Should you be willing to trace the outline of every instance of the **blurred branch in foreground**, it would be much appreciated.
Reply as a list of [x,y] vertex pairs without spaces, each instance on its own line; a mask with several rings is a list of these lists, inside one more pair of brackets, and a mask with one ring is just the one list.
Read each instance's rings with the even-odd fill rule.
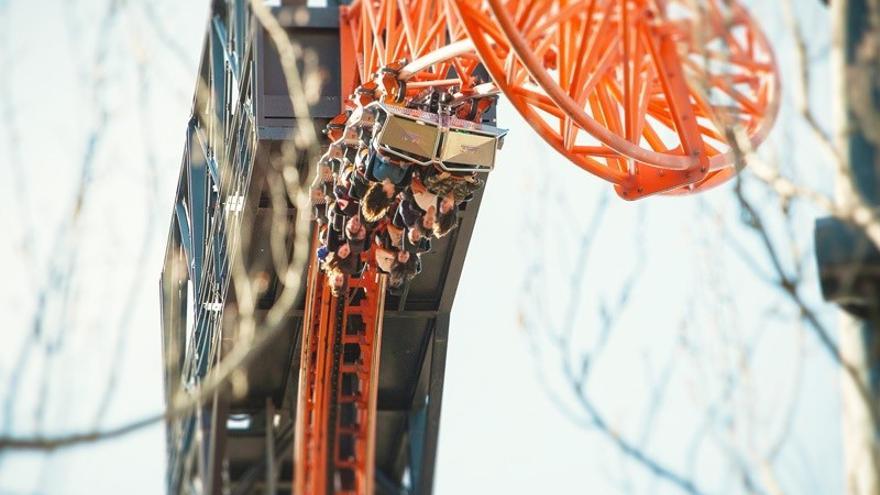
[[[154,424],[162,420],[173,421],[193,413],[227,387],[235,393],[241,393],[240,371],[256,360],[279,332],[286,330],[280,324],[283,316],[290,311],[299,290],[300,278],[309,254],[310,203],[308,194],[303,185],[310,183],[310,177],[298,177],[296,167],[300,162],[312,163],[319,154],[317,136],[311,126],[300,126],[298,133],[274,160],[273,184],[283,185],[281,189],[273,189],[272,204],[296,205],[298,215],[291,248],[275,244],[272,248],[283,252],[273,253],[275,260],[280,260],[278,277],[282,290],[279,300],[267,313],[267,317],[258,322],[254,314],[257,296],[265,283],[257,273],[251,273],[234,253],[242,251],[242,243],[248,242],[249,225],[240,225],[241,216],[230,217],[228,230],[240,235],[230,235],[226,240],[231,259],[232,281],[237,290],[236,312],[228,316],[238,319],[236,325],[240,330],[221,361],[200,379],[196,389],[180,390],[164,411],[153,413],[114,427],[102,428],[97,425],[92,429],[64,434],[42,434],[17,435],[10,424],[0,436],[0,451],[31,450],[48,451],[115,438]],[[314,58],[293,45],[263,2],[256,0],[249,3],[258,27],[266,30],[278,48],[287,85],[296,119],[309,122],[308,101],[315,99],[314,92],[320,86],[320,76],[315,69]],[[193,111],[209,129],[223,129],[210,102],[203,98],[195,101]],[[91,173],[85,165],[81,184],[76,195],[73,224],[64,224],[64,231],[71,229],[88,196]],[[282,239],[289,237],[289,220],[286,213],[274,217],[273,236]],[[98,424],[113,400],[116,384],[111,380],[107,385],[103,399],[98,409]],[[96,131],[89,136],[85,164],[90,164],[102,134]],[[107,20],[116,18],[120,4],[116,1],[108,3]],[[203,97],[212,93],[205,90],[211,83],[200,77],[198,94]],[[5,402],[8,408],[16,401],[14,383]],[[98,56],[100,60],[110,44],[100,42]],[[296,61],[304,61],[305,73],[299,74]],[[44,307],[38,306],[36,316],[40,322],[44,314]],[[99,98],[103,91],[102,86],[96,84],[95,93]],[[97,119],[102,126],[107,125],[107,117]],[[222,205],[214,211],[224,215]],[[147,90],[142,79],[141,91]],[[43,300],[54,301],[48,294]],[[197,307],[202,307],[202,301],[196,301]]]

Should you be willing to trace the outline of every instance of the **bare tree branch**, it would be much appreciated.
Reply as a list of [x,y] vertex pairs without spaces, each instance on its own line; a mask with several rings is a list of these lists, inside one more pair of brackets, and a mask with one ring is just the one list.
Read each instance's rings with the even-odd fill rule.
[[[155,211],[147,211],[141,244],[135,258],[135,270],[125,293],[118,322],[112,327],[115,332],[110,370],[119,370],[124,361],[128,331],[138,303],[138,298],[143,290],[144,281],[150,279],[147,275],[149,254],[154,243],[158,220]],[[137,73],[138,103],[138,112],[141,134],[140,138],[144,146],[147,175],[146,187],[149,196],[148,204],[155,204],[158,199],[158,174],[159,160],[155,150],[156,145],[152,132],[153,125],[151,118],[151,90],[149,80],[149,63],[142,50],[136,51],[135,60]],[[95,415],[95,428],[102,423],[110,406],[114,401],[120,377],[120,373],[110,373]]]
[[[171,421],[191,414],[222,388],[230,384],[234,385],[242,370],[257,359],[279,333],[286,330],[282,325],[299,292],[301,276],[309,257],[310,199],[305,185],[310,182],[310,177],[300,178],[296,169],[298,153],[304,153],[311,164],[319,154],[317,134],[311,125],[300,125],[292,145],[282,152],[282,160],[273,166],[281,172],[286,193],[297,209],[293,248],[287,269],[278,275],[283,287],[281,295],[260,324],[258,333],[254,312],[256,301],[252,285],[254,281],[242,263],[241,256],[235,255],[245,236],[237,235],[230,239],[232,267],[232,281],[236,289],[238,326],[245,338],[239,340],[207,374],[192,393],[181,391],[168,405],[165,411],[145,416],[112,428],[56,435],[15,436],[8,428],[0,438],[0,450],[29,450],[48,451],[115,438],[138,430],[162,420]],[[314,56],[307,53],[298,53],[277,21],[260,0],[251,0],[251,7],[255,16],[277,45],[295,115],[300,122],[311,122],[308,108],[309,92],[320,86],[313,81],[303,84],[296,62],[298,57],[304,58],[308,69],[315,68]],[[84,201],[90,172],[84,167],[74,210],[78,214]],[[98,137],[93,134],[89,141],[86,163],[91,163]],[[111,2],[107,18],[112,18],[116,14],[117,2]],[[313,69],[303,76],[307,81],[318,76]],[[209,106],[197,101],[195,107],[200,113]],[[232,233],[237,233],[239,225],[234,222],[229,226]],[[215,117],[211,114],[201,113],[206,122]],[[273,225],[273,228],[286,229],[286,220],[283,225]]]

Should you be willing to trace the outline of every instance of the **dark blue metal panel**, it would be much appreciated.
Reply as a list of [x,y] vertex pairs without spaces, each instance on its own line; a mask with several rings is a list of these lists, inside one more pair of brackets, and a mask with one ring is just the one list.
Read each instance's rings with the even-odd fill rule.
[[409,418],[409,453],[410,483],[412,487],[420,486],[425,445],[425,439],[427,420],[427,404],[411,412]]
[[[211,62],[211,71],[213,103],[214,115],[216,119],[217,127],[212,134],[211,139],[220,139],[219,135],[225,127],[226,102],[226,90],[225,86],[226,78],[226,52],[225,39],[221,39],[220,34],[215,27],[219,24],[222,24],[222,19],[215,15],[212,19],[212,34],[210,38]],[[222,143],[216,143],[212,141],[210,146],[216,149],[222,149]]]
[[192,279],[195,285],[201,286],[201,280],[205,246],[207,214],[207,200],[206,196],[208,191],[207,172],[207,162],[205,158],[204,148],[192,141],[198,137],[191,129],[188,133],[189,144],[188,191],[187,212],[190,218],[189,226],[191,239],[192,257],[195,275]]
[[193,248],[188,216],[186,207],[183,201],[179,201],[175,206],[176,223],[180,232],[181,241],[187,260],[187,267],[189,272],[190,280],[196,280],[194,272],[193,253]]
[[231,70],[232,78],[236,85],[238,80],[238,75],[240,72],[238,58],[235,54],[229,51],[230,44],[226,28],[219,16],[214,16],[212,24],[218,47],[221,51],[225,62]]
[[[245,44],[247,33],[247,17],[246,0],[234,0],[233,7],[232,16],[234,20],[235,40],[234,52],[236,56],[236,59],[240,61],[240,57],[244,55],[245,51]],[[242,76],[240,62],[237,66],[238,69],[237,74],[240,81]]]

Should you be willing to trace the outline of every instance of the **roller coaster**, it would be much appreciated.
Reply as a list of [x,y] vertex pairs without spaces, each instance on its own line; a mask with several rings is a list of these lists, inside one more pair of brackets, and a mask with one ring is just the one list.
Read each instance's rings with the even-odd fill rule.
[[[767,136],[780,106],[780,83],[773,50],[749,13],[734,0],[362,0],[330,6],[284,0],[269,8],[273,19],[297,52],[300,72],[316,67],[321,76],[320,97],[308,102],[308,119],[293,107],[281,49],[252,9],[266,7],[241,0],[215,0],[211,6],[161,279],[166,400],[198,396],[200,407],[167,420],[168,493],[425,494],[432,491],[450,312],[485,184],[496,164],[506,131],[495,125],[495,102],[503,96],[545,142],[575,165],[612,184],[619,197],[632,201],[656,194],[689,194],[709,189],[735,176],[743,149],[757,147]],[[291,296],[292,279],[279,268],[278,245],[289,260],[298,230],[311,231],[307,268],[296,275],[302,289]],[[290,168],[305,189],[304,177],[315,176],[311,206],[274,193]],[[302,128],[322,132],[323,157],[288,153]],[[364,190],[389,191],[379,214],[364,214]],[[213,375],[234,361],[225,386],[209,387]],[[255,342],[241,362],[236,342]],[[247,285],[233,280],[235,272],[247,274]],[[445,214],[449,228],[436,229]],[[242,312],[254,323],[243,326]]]

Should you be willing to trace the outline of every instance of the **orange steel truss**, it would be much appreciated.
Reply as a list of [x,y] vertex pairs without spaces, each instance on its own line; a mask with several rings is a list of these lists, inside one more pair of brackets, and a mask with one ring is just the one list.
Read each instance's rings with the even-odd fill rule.
[[728,128],[743,129],[751,141],[747,146],[757,146],[766,137],[778,111],[780,86],[773,52],[763,34],[742,6],[731,0],[574,0],[488,0],[480,3],[464,0],[450,0],[493,79],[536,131],[575,164],[614,184],[621,197],[633,199],[660,192],[690,192],[714,186],[735,174],[733,154],[728,145]]
[[375,416],[378,387],[378,374],[386,277],[369,268],[360,278],[350,278],[347,287],[338,298],[333,295],[315,259],[310,266],[305,319],[303,328],[294,454],[294,493],[302,495],[347,494],[360,495],[373,493]]
[[429,87],[454,87],[462,94],[478,91],[481,84],[492,86],[490,81],[475,74],[480,60],[463,28],[456,18],[452,4],[441,0],[355,0],[351,5],[340,7],[342,44],[350,43],[352,48],[343,46],[343,60],[354,59],[356,71],[352,74],[347,66],[343,68],[343,91],[351,92],[359,84],[374,80],[374,74],[390,70],[399,84],[399,92],[393,91],[398,102]]
[[[734,0],[361,0],[342,10],[343,42],[350,39],[358,73],[346,76],[346,89],[371,80],[376,73],[391,68],[401,86],[386,90],[399,102],[428,86],[451,86],[463,94],[500,91],[550,145],[580,167],[612,183],[622,198],[635,199],[657,193],[687,193],[707,189],[735,175],[735,160],[728,142],[733,128],[748,136],[747,147],[757,147],[766,137],[777,115],[780,101],[780,84],[774,55],[768,41],[746,10]],[[495,84],[475,76],[480,61]]]

